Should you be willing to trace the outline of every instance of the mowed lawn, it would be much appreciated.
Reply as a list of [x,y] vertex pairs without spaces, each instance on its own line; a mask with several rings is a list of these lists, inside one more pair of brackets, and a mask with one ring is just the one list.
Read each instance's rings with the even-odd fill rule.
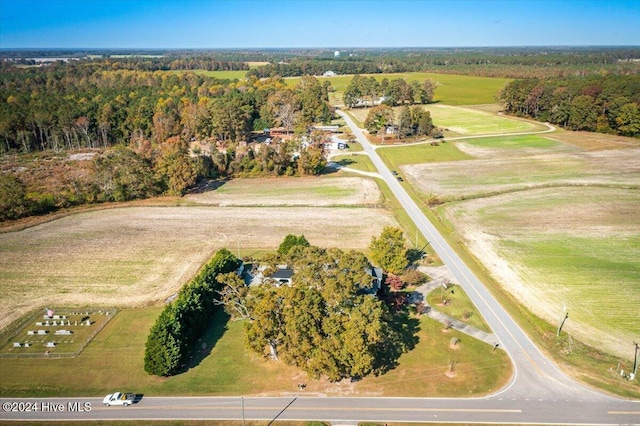
[[[74,359],[0,359],[3,377],[0,387],[0,396],[69,396],[82,395],[101,396],[117,389],[151,396],[164,395],[235,395],[276,396],[280,395],[383,396],[466,396],[481,395],[501,388],[513,373],[505,351],[494,351],[491,346],[467,337],[454,330],[443,330],[443,326],[426,317],[417,320],[417,344],[412,351],[401,356],[397,367],[380,377],[368,377],[356,382],[345,381],[336,383],[309,379],[303,371],[280,362],[267,360],[248,351],[244,344],[243,321],[229,321],[221,310],[199,344],[188,370],[174,377],[160,378],[144,373],[144,347],[149,329],[160,313],[160,308],[140,308],[120,311],[80,356]],[[456,361],[454,377],[446,377],[452,359]],[[461,341],[455,349],[449,346],[452,337],[458,337]],[[298,383],[307,383],[306,389],[301,392],[296,388]]]
[[456,162],[464,160],[472,159],[473,157],[465,153],[457,148],[455,143],[451,142],[441,142],[436,146],[429,144],[421,144],[406,146],[399,145],[376,150],[381,158],[393,169],[398,169],[404,165],[416,164],[421,165],[424,163],[441,163]]
[[479,135],[482,134],[496,134],[526,132],[537,131],[547,129],[543,125],[504,116],[501,116],[480,110],[439,104],[430,104],[422,107],[430,112],[434,125],[444,130],[446,137]]
[[637,189],[597,187],[564,187],[560,188],[544,188],[483,198],[442,206],[439,210],[474,254],[516,299],[533,312],[552,324],[556,324],[563,314],[564,306],[570,314],[564,329],[576,339],[629,360],[634,355],[630,343],[637,338],[640,306],[640,194]]
[[[364,250],[373,236],[379,234],[384,226],[398,226],[390,212],[379,208],[368,208],[357,203],[360,198],[376,202],[381,196],[377,187],[363,184],[359,195],[338,193],[330,185],[322,191],[311,191],[304,195],[307,206],[288,206],[285,199],[282,204],[265,207],[221,207],[209,205],[194,205],[163,207],[127,207],[77,213],[19,231],[0,234],[0,324],[3,328],[27,311],[53,304],[70,307],[119,307],[144,306],[160,302],[178,290],[215,251],[223,246],[246,255],[276,248],[288,233],[304,234],[311,243],[319,246]],[[273,187],[292,185],[318,187],[303,180],[282,178],[272,183]],[[339,203],[339,207],[313,205],[327,199]],[[352,205],[346,202],[345,197],[350,197]]]
[[[476,109],[438,104],[421,105],[421,107],[430,112],[434,125],[443,130],[445,137],[456,137],[482,135],[496,135],[514,133],[531,132],[545,130],[547,126],[500,115]],[[371,108],[354,108],[347,111],[362,127]],[[401,107],[395,107],[396,115],[399,115]]]

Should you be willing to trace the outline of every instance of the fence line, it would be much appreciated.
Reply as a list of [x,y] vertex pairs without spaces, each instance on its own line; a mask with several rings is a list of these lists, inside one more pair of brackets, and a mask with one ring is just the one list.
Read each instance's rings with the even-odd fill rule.
[[[59,353],[61,352],[47,353],[0,353],[0,358],[74,358],[80,354],[85,348],[95,337],[111,320],[117,313],[117,309],[109,309],[105,310],[101,309],[90,309],[84,308],[85,310],[97,312],[95,311],[113,312],[113,314],[107,315],[105,321],[98,325],[89,337],[85,341],[77,351],[73,352]],[[16,335],[25,330],[31,320],[25,321],[24,326],[20,328]],[[71,309],[77,309],[76,307]]]

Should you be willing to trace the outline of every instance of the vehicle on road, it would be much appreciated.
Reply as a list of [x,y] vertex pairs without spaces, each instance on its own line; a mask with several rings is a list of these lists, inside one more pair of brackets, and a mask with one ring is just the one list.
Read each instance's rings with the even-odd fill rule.
[[396,176],[398,175],[398,172],[394,170],[390,172],[392,173],[392,174]]
[[398,175],[397,180],[402,182],[403,180],[403,178],[399,176]]
[[127,393],[118,392],[111,394],[107,395],[103,400],[103,404],[106,406],[117,405],[121,405],[126,407],[134,403],[136,395],[133,393]]

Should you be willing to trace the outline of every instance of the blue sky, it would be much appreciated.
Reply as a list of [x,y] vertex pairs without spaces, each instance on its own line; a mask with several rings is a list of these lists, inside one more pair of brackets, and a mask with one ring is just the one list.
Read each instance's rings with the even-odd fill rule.
[[611,45],[640,45],[640,0],[591,1],[587,0],[544,1],[524,0],[480,1],[381,1],[359,0],[326,1],[156,0],[0,0],[0,48],[48,48],[71,47],[106,48],[154,48],[331,47],[447,47],[470,46]]

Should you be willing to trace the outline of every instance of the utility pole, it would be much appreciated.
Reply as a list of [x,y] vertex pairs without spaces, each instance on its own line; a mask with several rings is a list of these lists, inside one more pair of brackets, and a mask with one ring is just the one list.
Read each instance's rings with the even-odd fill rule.
[[568,312],[565,306],[565,314],[557,330],[557,337],[559,337],[562,328],[565,322],[568,317]]
[[632,381],[635,377],[637,372],[638,362],[639,344],[635,342],[634,343],[635,347],[634,362],[633,373],[631,379]]
[[244,398],[242,395],[241,399],[242,407],[242,426],[245,426],[245,419],[244,402]]

